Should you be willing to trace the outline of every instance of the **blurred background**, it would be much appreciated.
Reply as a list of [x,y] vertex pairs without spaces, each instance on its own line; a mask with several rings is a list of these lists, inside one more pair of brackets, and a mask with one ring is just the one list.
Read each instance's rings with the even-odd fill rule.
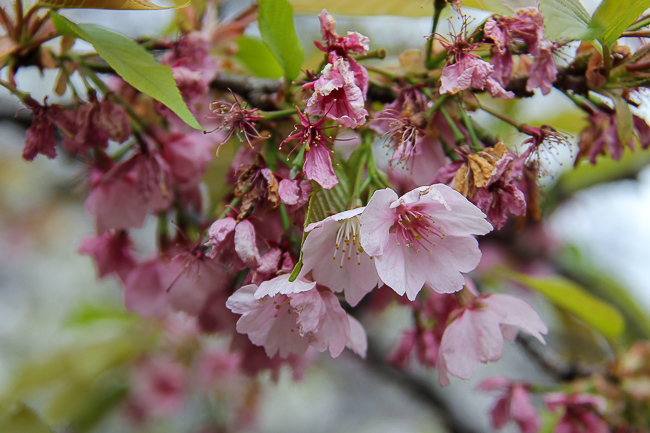
[[[141,425],[129,422],[120,404],[120,369],[137,357],[146,343],[131,337],[136,331],[154,338],[159,331],[124,311],[119,285],[111,280],[98,281],[91,259],[76,252],[81,238],[94,232],[92,219],[83,212],[84,187],[80,174],[83,169],[77,161],[62,156],[53,161],[40,157],[29,163],[20,158],[29,116],[7,92],[0,92],[0,390],[24,396],[30,408],[54,421],[73,415],[87,417],[88,432],[195,432],[214,408],[189,396],[180,415]],[[347,351],[336,361],[324,356],[305,372],[304,380],[295,383],[287,370],[276,383],[267,377],[258,422],[250,431],[277,432],[441,432],[450,431],[489,432],[488,411],[493,398],[472,391],[481,378],[497,374],[542,381],[546,378],[517,346],[508,344],[501,362],[480,367],[472,381],[452,380],[451,388],[437,389],[437,373],[415,367],[413,376],[403,376],[370,359],[364,362]],[[573,154],[567,150],[549,158],[549,175],[543,180],[551,194],[562,194],[561,204],[548,219],[551,233],[575,265],[597,270],[595,274],[627,291],[643,313],[650,311],[650,279],[646,268],[650,250],[650,170],[645,168],[650,160],[648,151],[625,156],[619,163],[607,161],[596,170],[589,166],[563,177],[565,169],[571,167]],[[352,29],[370,37],[371,48],[385,47],[390,57],[384,62],[396,62],[396,54],[408,48],[421,48],[430,29],[430,18],[375,17],[353,18],[336,15],[339,34]],[[159,34],[170,24],[174,11],[74,11],[63,13],[75,22],[97,23],[134,37]],[[550,124],[576,138],[585,121],[561,94],[511,103],[507,108],[521,120],[535,125]],[[398,308],[369,320],[369,330],[380,351],[392,350],[410,319]],[[51,93],[55,75],[34,70],[21,70],[17,78],[19,87],[29,91],[38,100]],[[313,47],[312,41],[320,39],[318,19],[314,16],[297,16],[297,28],[305,47]],[[477,120],[503,137],[513,147],[525,138],[486,118]],[[142,256],[146,255],[153,224],[147,224],[136,237]],[[248,3],[233,0],[224,4],[224,20]],[[115,379],[95,393],[94,380],[115,371]],[[79,415],[80,399],[97,399],[94,406]],[[593,10],[598,2],[585,0],[586,9]],[[487,13],[474,10],[478,22]],[[532,2],[510,2],[512,6],[524,6]],[[648,105],[639,113],[648,119]]]

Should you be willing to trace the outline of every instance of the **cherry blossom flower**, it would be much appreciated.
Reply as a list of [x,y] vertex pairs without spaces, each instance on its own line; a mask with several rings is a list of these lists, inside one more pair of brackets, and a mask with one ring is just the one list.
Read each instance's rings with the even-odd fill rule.
[[448,374],[464,379],[472,378],[478,363],[496,362],[501,358],[505,339],[513,342],[519,329],[537,338],[540,342],[545,343],[542,334],[547,334],[547,327],[533,308],[523,300],[509,295],[501,294],[486,294],[474,298],[473,302],[461,307],[457,313],[451,313],[455,318],[448,325],[442,337],[438,361],[439,381],[442,386],[450,385]]
[[291,354],[302,355],[311,346],[322,352],[328,349],[332,357],[337,357],[348,344],[357,351],[364,347],[365,336],[355,324],[355,332],[352,333],[350,319],[340,305],[335,295],[328,290],[320,291],[316,288],[316,283],[301,279],[289,283],[288,273],[262,283],[259,287],[253,284],[242,287],[229,298],[226,304],[230,310],[243,316],[237,321],[237,332],[248,335],[252,343],[264,347],[268,356],[273,357],[277,352],[282,359]]
[[152,155],[137,154],[123,163],[115,166],[105,173],[95,170],[91,175],[91,190],[84,203],[84,210],[97,218],[97,227],[100,234],[109,229],[137,228],[142,226],[147,215],[151,212],[155,212],[166,209],[170,206],[172,199],[169,183],[169,173],[166,165],[158,155]]
[[585,394],[568,395],[563,393],[558,392],[545,395],[544,401],[548,409],[554,412],[563,407],[564,413],[553,431],[556,433],[581,433],[585,432],[596,433],[610,433],[611,431],[607,423],[602,419],[600,415],[606,409],[606,402],[604,398],[600,396]]
[[315,90],[307,102],[307,114],[311,116],[324,116],[337,121],[343,126],[355,128],[365,123],[368,113],[365,108],[364,89],[367,85],[367,80],[359,82],[355,77],[355,73],[351,68],[349,61],[339,57],[333,62],[326,65],[320,77],[315,81],[305,84],[303,88]]
[[365,54],[369,49],[369,38],[356,32],[348,32],[347,37],[339,36],[335,30],[336,23],[334,18],[324,8],[318,16],[321,26],[321,32],[323,44],[314,40],[315,45],[322,51],[327,53],[334,52],[340,57],[349,57],[349,53],[353,52],[361,54]]
[[114,273],[123,280],[136,265],[136,261],[132,254],[132,246],[131,241],[126,231],[118,231],[114,233],[107,232],[102,235],[94,237],[87,237],[82,240],[78,250],[82,254],[87,254],[92,256],[95,261],[100,279]]
[[487,89],[493,97],[500,97],[506,99],[510,99],[514,97],[513,93],[505,90],[498,81],[493,78],[494,67],[489,63],[481,59],[477,56],[467,52],[463,52],[456,55],[456,60],[454,64],[447,64],[443,69],[441,80],[440,94],[448,93],[453,94],[469,88],[479,89],[480,90]]
[[360,300],[377,285],[381,284],[374,264],[371,257],[364,252],[359,241],[360,227],[359,216],[365,208],[357,208],[352,210],[345,211],[311,224],[305,228],[305,232],[309,233],[303,245],[303,267],[301,271],[303,275],[310,271],[317,282],[326,286],[337,292],[343,291],[347,302],[352,306],[357,305]]
[[481,382],[476,389],[480,391],[502,391],[502,393],[491,410],[492,427],[498,430],[503,428],[510,421],[514,421],[518,426],[522,433],[537,433],[541,426],[541,418],[537,410],[530,400],[530,392],[528,386],[519,382],[513,382],[506,378],[500,376],[496,376],[487,379]]
[[169,301],[166,291],[166,287],[163,280],[164,265],[163,261],[156,259],[152,259],[137,266],[126,276],[124,284],[124,301],[126,308],[130,311],[134,311],[144,317],[156,316],[161,317],[168,311]]
[[489,18],[484,27],[485,38],[492,40],[495,44],[492,50],[492,60],[495,67],[494,77],[504,86],[508,84],[513,67],[513,63],[511,50],[523,43],[527,46],[527,52],[535,58],[528,70],[529,76],[525,90],[532,91],[538,87],[545,96],[551,91],[558,72],[553,57],[554,43],[545,38],[545,32],[543,24],[543,18],[538,8],[530,7],[517,10],[515,15],[511,17],[505,17]]
[[333,168],[331,158],[331,151],[327,145],[333,145],[332,138],[325,134],[323,124],[327,117],[323,117],[314,123],[298,109],[298,115],[300,119],[300,123],[295,125],[294,130],[286,139],[281,142],[280,147],[286,142],[297,140],[300,141],[289,154],[289,155],[300,146],[305,145],[305,149],[303,169],[308,179],[316,181],[325,189],[330,189],[339,183]]
[[312,189],[311,182],[303,180],[282,179],[279,183],[278,193],[282,202],[287,205],[299,207],[308,203]]
[[228,132],[217,149],[217,156],[220,147],[228,141],[236,134],[242,144],[244,139],[252,149],[251,139],[262,139],[267,137],[262,136],[255,126],[256,122],[263,119],[263,116],[254,114],[258,108],[251,109],[247,109],[247,103],[242,104],[233,92],[234,103],[230,103],[222,100],[216,101],[211,104],[213,114],[213,118],[220,120],[222,125],[213,130],[207,132],[218,132],[224,129]]
[[25,139],[25,144],[22,155],[24,159],[31,161],[40,153],[51,159],[56,157],[56,140],[54,134],[56,120],[58,112],[63,110],[57,106],[41,105],[36,101],[31,99],[26,101],[26,105],[32,110],[33,117],[31,126],[28,128]]
[[362,214],[360,239],[362,248],[374,259],[380,279],[400,296],[405,294],[413,301],[425,283],[440,293],[448,293],[460,290],[465,282],[462,272],[470,272],[478,265],[481,255],[477,242],[473,235],[483,235],[493,228],[485,219],[485,215],[464,197],[445,184],[419,187],[398,198],[397,194],[389,189],[376,191]]
[[215,144],[207,136],[200,132],[194,132],[188,134],[172,133],[163,137],[163,150],[161,154],[162,158],[168,163],[171,173],[175,181],[180,184],[195,184],[199,183],[206,169],[208,164],[214,157],[214,150]]

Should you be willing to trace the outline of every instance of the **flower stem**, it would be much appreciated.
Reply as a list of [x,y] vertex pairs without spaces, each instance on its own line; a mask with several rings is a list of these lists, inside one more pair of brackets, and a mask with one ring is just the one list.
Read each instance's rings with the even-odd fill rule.
[[446,7],[447,4],[445,0],[434,0],[433,5],[434,9],[433,13],[433,17],[431,35],[426,44],[426,56],[425,65],[428,69],[432,69],[435,65],[432,59],[434,39],[437,28],[442,10]]
[[454,137],[455,144],[459,144],[467,140],[465,136],[459,129],[455,122],[449,114],[446,109],[441,107],[440,111],[443,116],[448,124],[451,130]]
[[478,138],[474,127],[471,120],[464,109],[458,100],[458,106],[461,114],[461,118],[463,123],[467,129],[469,134],[472,145],[473,150],[478,151],[476,152],[483,150],[483,147],[480,142]]
[[491,108],[475,102],[470,100],[465,99],[464,102],[468,105],[475,108],[480,109],[497,118],[504,122],[509,124],[516,128],[518,131],[522,131],[522,129],[525,125]]

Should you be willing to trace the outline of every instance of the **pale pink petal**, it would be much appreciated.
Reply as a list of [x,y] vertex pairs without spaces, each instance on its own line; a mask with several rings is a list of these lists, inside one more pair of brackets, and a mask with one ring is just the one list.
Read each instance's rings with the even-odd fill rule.
[[295,205],[298,201],[300,197],[300,189],[298,183],[298,181],[286,179],[282,179],[279,184],[278,193],[283,203],[289,205]]
[[[488,305],[490,309],[501,316],[500,322],[503,327],[512,327],[517,328],[537,338],[540,342],[545,343],[544,337],[541,335],[547,333],[548,329],[535,310],[531,305],[520,299],[510,295],[500,294],[492,294],[482,298],[481,302]],[[504,331],[504,337],[507,332]],[[514,338],[509,339],[511,342]]]
[[320,327],[322,318],[326,313],[326,306],[318,290],[310,290],[300,293],[292,294],[290,304],[295,309],[298,314],[297,322],[299,326],[299,333],[303,336],[311,332],[317,332]]
[[375,191],[361,217],[361,224],[362,228],[360,236],[361,244],[366,252],[371,256],[378,256],[384,254],[384,249],[389,242],[390,235],[389,231],[391,227],[396,221],[395,213],[390,208],[391,203],[399,198],[393,190],[387,188],[382,190]]
[[352,316],[348,315],[348,318],[350,322],[350,339],[346,346],[355,353],[365,360],[368,344],[366,333],[364,328],[362,324]]
[[522,433],[537,433],[541,426],[541,418],[536,408],[531,402],[528,390],[521,385],[513,385],[511,396],[510,413],[512,417],[518,425]]
[[494,429],[499,430],[505,426],[510,419],[510,410],[509,399],[505,396],[498,399],[496,403],[493,407],[490,412],[491,416],[492,425]]
[[307,178],[315,181],[321,185],[324,189],[330,189],[339,183],[338,179],[333,169],[330,153],[329,149],[325,146],[316,144],[306,151],[304,164],[303,168]]
[[326,308],[325,314],[323,315],[320,329],[315,334],[311,344],[315,348],[320,351],[325,351],[328,347],[332,357],[338,357],[343,350],[350,339],[350,322],[347,315],[340,305],[339,301],[333,293],[329,292],[320,292],[322,299],[325,304]]
[[289,282],[290,274],[285,274],[276,277],[271,280],[261,283],[254,295],[255,299],[260,299],[266,296],[273,297],[279,294],[285,295],[289,295],[308,291],[312,289],[316,286],[316,282],[311,282],[298,278],[293,282]]
[[[485,363],[499,360],[503,350],[504,343],[499,324],[499,317],[488,309],[484,308],[465,309],[459,317],[449,324],[443,335],[439,353],[439,360],[443,357],[446,369],[452,375],[465,379],[471,378],[476,370],[478,362]],[[438,371],[441,376],[442,371]]]
[[260,257],[256,242],[256,236],[254,226],[247,220],[243,220],[237,224],[235,228],[234,243],[235,250],[240,259],[248,266],[252,268],[257,267],[259,262]]
[[481,381],[475,389],[478,391],[487,391],[506,390],[510,388],[512,381],[502,376],[493,376]]

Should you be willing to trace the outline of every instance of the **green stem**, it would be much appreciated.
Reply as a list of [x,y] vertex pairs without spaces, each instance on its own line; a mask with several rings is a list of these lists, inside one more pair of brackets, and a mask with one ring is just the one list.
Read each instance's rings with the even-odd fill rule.
[[646,26],[650,25],[650,17],[640,17],[642,18],[638,21],[629,26],[626,30],[627,32],[634,31],[638,30]]
[[465,135],[462,133],[454,121],[449,114],[446,109],[441,107],[439,111],[440,111],[443,116],[448,124],[451,130],[455,140],[455,144],[459,144],[465,141],[466,139]]
[[291,222],[286,208],[284,204],[281,204],[280,209],[281,218],[283,226],[283,231],[286,232],[288,231],[291,225]]
[[445,0],[434,0],[433,5],[434,8],[432,25],[431,36],[427,41],[426,46],[426,57],[425,64],[428,69],[433,69],[432,61],[433,47],[435,35],[440,18],[441,12],[445,8],[447,4]]
[[23,103],[29,99],[31,99],[31,97],[29,93],[20,91],[10,84],[2,80],[0,80],[0,86],[4,87],[19,99]]
[[380,59],[382,60],[386,58],[387,53],[385,49],[383,48],[379,48],[372,51],[370,51],[364,55],[362,55],[355,57],[356,60],[373,59],[373,58]]
[[465,104],[469,105],[475,108],[480,109],[486,112],[494,117],[499,119],[506,123],[510,124],[514,127],[519,131],[522,131],[522,129],[525,125],[507,116],[506,116],[491,108],[474,102],[468,99],[464,100]]
[[364,65],[365,68],[369,71],[371,71],[383,76],[387,78],[392,81],[396,80],[397,79],[397,75],[393,74],[382,69],[371,65]]
[[289,109],[269,112],[264,112],[260,113],[265,117],[258,122],[262,123],[268,121],[286,117],[297,114],[296,113],[296,109],[291,108],[293,109]]
[[472,145],[473,150],[478,151],[484,150],[480,143],[473,125],[469,117],[458,100],[458,106],[461,114],[461,118],[463,123],[467,129],[469,134]]

